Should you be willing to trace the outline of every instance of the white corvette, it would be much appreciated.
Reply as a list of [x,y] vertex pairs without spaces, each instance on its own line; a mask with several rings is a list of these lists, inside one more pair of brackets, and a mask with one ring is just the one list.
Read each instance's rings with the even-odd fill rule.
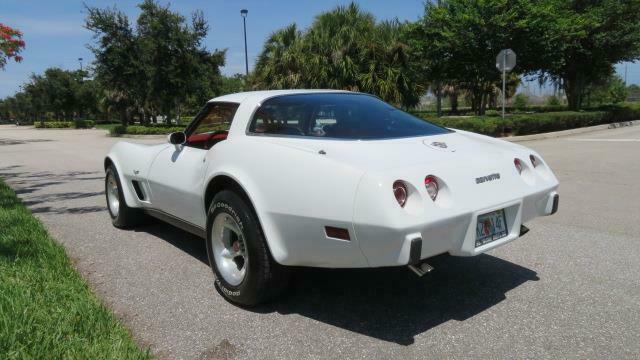
[[370,95],[343,91],[293,90],[238,93],[211,99],[184,132],[169,135],[168,143],[150,146],[124,142],[115,144],[105,159],[107,204],[113,223],[117,227],[132,227],[147,213],[206,239],[208,256],[220,292],[232,302],[250,306],[271,298],[284,288],[290,266],[349,268],[408,266],[419,275],[431,269],[423,260],[444,253],[461,256],[473,256],[510,242],[529,230],[523,225],[534,217],[554,214],[558,208],[557,179],[540,155],[526,147],[473,133],[442,128],[399,110]]

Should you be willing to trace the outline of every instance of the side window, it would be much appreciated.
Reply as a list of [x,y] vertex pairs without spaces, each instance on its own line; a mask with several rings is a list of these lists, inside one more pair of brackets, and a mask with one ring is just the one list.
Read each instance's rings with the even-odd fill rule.
[[229,103],[213,103],[209,108],[207,113],[203,116],[190,135],[194,135],[214,132],[217,131],[225,131],[229,129],[234,116],[239,104]]
[[239,105],[235,103],[214,103],[208,105],[204,112],[204,115],[201,114],[195,125],[189,133],[185,145],[207,150],[217,143],[226,139],[228,131]]

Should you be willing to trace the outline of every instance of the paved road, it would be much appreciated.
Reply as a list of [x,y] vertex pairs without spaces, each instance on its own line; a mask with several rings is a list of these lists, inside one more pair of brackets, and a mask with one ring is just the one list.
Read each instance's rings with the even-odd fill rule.
[[[280,359],[333,358],[337,359],[440,358],[639,358],[640,350],[640,127],[601,131],[570,137],[525,143],[539,151],[552,166],[561,181],[560,213],[530,223],[531,232],[524,238],[492,252],[473,258],[440,257],[432,262],[436,270],[420,280],[404,268],[350,271],[305,269],[298,271],[289,295],[277,303],[253,310],[244,310],[226,303],[215,291],[203,241],[167,225],[146,226],[131,232],[112,228],[104,203],[102,158],[115,140],[96,130],[37,130],[4,126],[0,128],[0,176],[10,184],[64,246],[94,290],[131,330],[139,343],[150,348],[159,358]],[[131,140],[151,143],[159,140]]]

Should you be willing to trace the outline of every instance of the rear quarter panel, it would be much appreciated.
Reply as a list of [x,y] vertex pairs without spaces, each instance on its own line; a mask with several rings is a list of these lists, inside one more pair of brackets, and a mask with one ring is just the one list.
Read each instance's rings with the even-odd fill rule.
[[[240,136],[217,144],[208,155],[207,183],[219,175],[226,175],[236,180],[244,189],[253,203],[272,254],[277,262],[286,265],[300,265],[326,267],[363,267],[367,264],[358,245],[352,225],[355,194],[363,171],[332,159],[308,148],[293,147],[268,137],[254,136]],[[351,241],[328,238],[324,230],[325,225],[350,229]]]

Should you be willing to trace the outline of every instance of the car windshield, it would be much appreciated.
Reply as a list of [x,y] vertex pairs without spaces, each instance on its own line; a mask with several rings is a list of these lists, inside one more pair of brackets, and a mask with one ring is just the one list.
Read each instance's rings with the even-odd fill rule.
[[249,132],[256,134],[291,135],[314,137],[365,140],[423,136],[442,134],[451,131],[404,112],[372,96],[364,94],[336,93],[315,93],[278,96],[267,100],[262,105],[256,112],[249,128]]

